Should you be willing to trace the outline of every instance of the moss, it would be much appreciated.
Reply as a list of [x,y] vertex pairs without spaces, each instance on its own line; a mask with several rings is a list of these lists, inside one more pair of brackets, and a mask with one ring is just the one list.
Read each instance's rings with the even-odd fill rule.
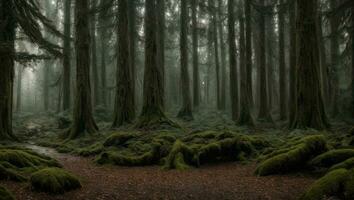
[[30,179],[31,187],[34,191],[43,192],[53,194],[59,194],[72,190],[76,189],[81,188],[81,184],[79,180],[74,176],[68,172],[64,170],[57,168],[45,168],[33,174],[32,175]]
[[1,186],[0,187],[0,200],[15,200],[15,199],[11,193],[5,188]]
[[78,155],[86,157],[99,154],[103,151],[104,147],[99,143],[97,143],[95,144],[85,148],[82,148],[76,151],[76,152]]
[[169,154],[165,159],[165,162],[163,168],[166,169],[176,169],[181,170],[188,169],[190,164],[198,165],[197,164],[195,157],[194,158],[195,153],[193,150],[181,141],[177,140],[174,144]]
[[330,169],[330,171],[343,168],[344,169],[350,169],[354,168],[354,157],[352,158],[350,158],[342,162],[332,166]]
[[105,141],[103,145],[107,147],[110,146],[117,146],[121,145],[134,138],[138,136],[137,135],[136,133],[132,133],[123,132],[119,133],[115,133],[108,137]]
[[354,157],[354,149],[340,149],[336,150],[332,150],[322,154],[313,159],[310,163],[311,165],[312,166],[316,168],[328,168],[334,165],[344,161],[352,157]]
[[347,181],[345,183],[345,190],[344,195],[346,200],[353,200],[354,198],[354,168],[352,168],[350,172],[350,176],[349,176]]
[[270,158],[261,163],[257,168],[255,173],[258,175],[263,176],[274,174],[284,173],[298,169],[305,166],[308,161],[327,150],[326,142],[323,136],[309,136],[301,140],[302,142],[293,149]]
[[9,166],[12,164],[7,165],[5,164],[0,164],[0,180],[9,180],[21,182],[26,181],[27,179],[16,171],[16,170]]

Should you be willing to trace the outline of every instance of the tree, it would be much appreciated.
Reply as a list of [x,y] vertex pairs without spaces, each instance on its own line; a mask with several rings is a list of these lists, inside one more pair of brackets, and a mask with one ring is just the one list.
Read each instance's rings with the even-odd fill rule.
[[63,91],[63,109],[64,111],[69,109],[71,104],[71,63],[70,65],[71,57],[71,40],[70,42],[71,36],[71,0],[65,0],[64,9],[64,36],[65,36],[64,40],[63,57],[63,82],[62,80],[63,87],[62,85]]
[[297,51],[296,74],[297,78],[296,82],[295,111],[294,119],[290,123],[290,127],[294,129],[299,128],[304,128],[325,129],[329,127],[325,111],[322,97],[319,73],[319,46],[317,36],[317,28],[316,24],[317,16],[317,0],[298,0],[297,3],[296,33],[297,43],[296,47]]
[[[266,36],[265,17],[265,13],[261,11],[260,12],[259,26],[260,32],[260,42],[259,46],[260,50],[260,76],[259,87],[260,107],[259,112],[258,119],[268,121],[272,121],[272,120],[269,108],[268,99],[269,101],[268,94],[269,96],[268,91],[267,85],[268,87],[267,76],[266,53],[266,41],[265,34]],[[264,7],[264,2],[263,5]]]
[[222,0],[218,0],[218,26],[220,42],[220,58],[221,64],[220,91],[220,109],[225,110],[226,106],[226,60],[226,50],[224,41],[224,37],[223,18],[223,2]]
[[18,66],[17,75],[17,96],[16,107],[16,111],[19,112],[21,111],[22,99],[22,77],[23,69],[25,69],[21,66]]
[[198,49],[199,43],[198,38],[199,40],[198,33],[198,27],[197,14],[197,10],[198,0],[191,0],[192,14],[192,36],[193,56],[193,101],[194,107],[198,107],[200,103],[200,86],[199,67],[199,54]]
[[[238,120],[237,119],[237,124],[240,125],[254,126],[254,122],[251,113],[250,108],[251,104],[251,100],[249,88],[249,80],[247,76],[248,73],[247,68],[248,67],[247,62],[246,46],[245,41],[245,33],[246,35],[245,28],[244,15],[240,14],[239,18],[240,22],[240,36],[239,40],[240,50],[240,80],[241,84],[240,89],[240,112]],[[242,12],[239,13],[243,13],[243,10]]]
[[296,21],[296,16],[295,9],[297,4],[296,1],[290,1],[288,5],[289,7],[289,36],[290,40],[289,57],[289,65],[290,63],[289,69],[290,67],[289,74],[289,121],[293,121],[295,117],[295,110],[296,102],[295,104],[296,92],[296,86],[295,88],[296,82],[296,58],[297,54],[296,49],[296,29],[295,25]]
[[[89,24],[90,26],[91,46],[90,48],[91,52],[91,57],[92,82],[93,88],[92,86],[93,96],[93,106],[96,106],[100,104],[99,91],[99,86],[98,69],[97,62],[96,35],[96,26],[97,18],[95,13],[90,14],[90,20]],[[90,4],[91,10],[95,10],[97,6],[97,0],[91,0]]]
[[230,83],[231,111],[232,115],[232,119],[237,122],[239,111],[239,95],[238,86],[239,88],[238,80],[236,52],[237,51],[236,47],[235,28],[235,16],[234,9],[235,7],[234,0],[228,0],[228,34],[229,51]]
[[135,107],[136,97],[135,99],[136,83],[135,85],[137,75],[136,74],[136,25],[136,0],[130,0],[126,3],[128,3],[128,20],[129,28],[128,26],[129,32],[129,38],[129,61],[131,72],[132,87],[131,85],[133,95],[132,98],[132,102],[134,103],[133,107]]
[[128,6],[127,0],[118,0],[118,28],[117,32],[118,44],[117,52],[118,51],[117,65],[116,94],[115,103],[114,116],[113,127],[117,128],[127,123],[131,123],[135,117],[134,98],[133,82],[131,65],[130,64],[130,49],[126,49],[129,45],[129,40],[127,40],[129,33],[128,26],[128,14],[127,10]]
[[[157,47],[158,65],[162,73],[162,78],[165,82],[165,36],[165,0],[156,0],[157,21],[157,27],[156,32],[157,30]],[[161,89],[160,94],[161,92],[161,99],[163,108],[164,110],[165,104],[165,84],[163,84],[163,86],[159,89]]]
[[32,4],[28,1],[24,0],[14,0],[12,1],[0,1],[0,26],[2,30],[0,34],[0,89],[1,93],[0,98],[0,139],[16,139],[12,131],[12,120],[13,98],[14,65],[15,59],[15,48],[16,28],[19,27],[23,30],[24,34],[27,35],[30,41],[37,44],[51,54],[55,56],[61,56],[60,47],[45,40],[41,32],[39,23],[50,30],[54,35],[60,35],[60,34],[45,16],[40,11],[36,4]]
[[352,55],[351,59],[352,69],[352,81],[351,85],[352,93],[352,110],[353,108],[352,113],[354,117],[354,5],[351,10],[351,22],[352,28],[351,32],[352,44]]
[[162,124],[173,125],[173,124],[165,115],[163,111],[163,102],[161,97],[161,93],[164,82],[163,76],[161,68],[158,64],[157,55],[157,35],[156,31],[157,25],[156,4],[156,0],[152,0],[148,1],[145,1],[145,64],[143,92],[143,106],[141,114],[138,121],[137,120],[136,128],[150,129],[154,129],[159,128]]
[[192,110],[191,94],[190,89],[189,81],[188,64],[188,10],[188,0],[181,0],[181,28],[180,43],[181,65],[181,83],[183,100],[182,103],[182,107],[178,113],[178,117],[184,119],[189,120],[193,119]]
[[252,79],[252,34],[251,15],[251,1],[249,0],[244,0],[244,4],[245,10],[244,9],[245,15],[245,49],[245,58],[247,74],[246,73],[247,80],[246,87],[249,87],[247,88],[250,104],[252,107],[253,103],[253,98]]
[[279,24],[279,92],[280,112],[280,120],[285,120],[287,117],[287,107],[286,80],[286,73],[285,52],[285,45],[284,32],[285,20],[284,15],[285,7],[284,0],[279,0],[278,20]]
[[92,134],[98,131],[98,128],[94,120],[92,112],[91,88],[90,77],[90,41],[89,14],[89,2],[85,0],[75,0],[75,30],[76,28],[75,37],[76,59],[76,92],[74,104],[74,110],[72,126],[66,135],[68,139],[74,139],[83,136],[85,133]]

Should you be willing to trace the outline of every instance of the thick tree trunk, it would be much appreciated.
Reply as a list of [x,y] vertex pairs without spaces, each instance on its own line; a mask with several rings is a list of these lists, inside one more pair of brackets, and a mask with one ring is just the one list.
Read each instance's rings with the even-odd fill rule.
[[[156,28],[157,34],[157,47],[158,65],[160,69],[162,75],[162,79],[166,82],[165,77],[165,0],[156,0],[157,26],[157,30]],[[165,105],[165,94],[166,96],[165,89],[165,84],[162,84],[164,85],[159,89],[161,89],[160,93],[161,95],[162,107],[164,111]]]
[[76,92],[74,106],[74,110],[73,123],[71,128],[69,132],[68,139],[72,139],[77,138],[87,133],[92,134],[98,131],[98,128],[93,118],[92,111],[92,107],[90,75],[90,41],[89,14],[89,1],[85,0],[76,0],[75,3],[75,28],[76,32],[75,36],[76,42],[75,44],[76,48]]
[[296,74],[297,78],[296,85],[297,95],[296,93],[295,115],[294,120],[290,122],[290,127],[294,129],[301,128],[327,129],[329,125],[326,115],[323,102],[320,83],[319,70],[320,69],[319,62],[319,46],[317,36],[317,0],[297,0],[297,18],[296,22],[297,52]]
[[295,12],[296,8],[296,1],[290,1],[289,6],[289,23],[290,27],[289,34],[290,41],[289,64],[290,62],[289,71],[289,121],[294,121],[295,116],[296,104],[296,92],[297,94],[296,87],[296,55],[297,57],[296,44],[296,14]]
[[119,0],[118,9],[118,28],[117,32],[118,44],[117,73],[116,86],[116,94],[115,103],[114,116],[113,127],[117,128],[125,124],[132,122],[135,116],[134,99],[133,80],[132,75],[132,71],[130,63],[130,49],[126,49],[129,44],[129,40],[127,40],[129,34],[128,25],[128,9],[127,0]]
[[240,114],[237,123],[242,126],[244,125],[249,126],[254,126],[254,122],[251,113],[250,109],[251,103],[251,99],[249,93],[249,88],[248,84],[249,84],[247,76],[247,70],[246,53],[245,34],[244,21],[243,14],[241,14],[239,18],[240,22],[240,36],[239,40],[240,50],[240,80],[241,84],[240,89]]
[[12,119],[13,97],[13,92],[14,70],[14,58],[15,48],[14,44],[15,36],[15,24],[14,17],[12,11],[13,5],[13,1],[0,1],[0,22],[6,22],[5,24],[0,32],[0,89],[1,93],[0,98],[0,140],[15,139],[15,138],[12,132]]
[[238,80],[237,59],[236,51],[237,52],[236,46],[235,29],[235,16],[234,9],[235,7],[234,0],[228,0],[228,37],[229,48],[230,80],[230,88],[231,106],[232,120],[236,122],[238,118],[239,114],[239,93],[238,89],[239,85]]
[[[98,74],[97,59],[96,36],[96,24],[97,18],[95,13],[92,13],[90,19],[90,25],[91,45],[91,59],[92,73],[93,93],[93,105],[94,107],[100,104],[99,91],[99,81]],[[96,9],[97,5],[97,1],[95,0],[91,0],[91,8],[92,10]]]
[[221,64],[220,91],[220,109],[225,110],[226,106],[226,79],[227,81],[226,74],[226,50],[224,41],[224,37],[223,18],[223,2],[222,0],[218,0],[218,26],[220,38],[220,58]]
[[351,32],[352,44],[352,55],[351,59],[352,65],[352,81],[351,85],[352,93],[352,114],[354,117],[354,6],[351,10],[351,14],[352,14],[351,18],[352,28]]
[[253,89],[252,84],[253,86],[252,77],[252,37],[251,12],[251,1],[249,0],[244,0],[245,14],[245,18],[246,22],[245,27],[245,49],[246,47],[245,54],[245,62],[247,73],[247,81],[246,86],[248,87],[247,92],[248,90],[247,95],[249,99],[250,106],[253,106],[253,100],[254,102],[253,95]]
[[71,34],[71,0],[65,0],[64,9],[64,31],[65,39],[64,37],[63,62],[63,83],[62,81],[63,87],[62,85],[63,93],[63,109],[64,111],[70,109],[71,103],[71,63],[70,65],[71,59],[71,40],[70,42]]
[[[275,50],[276,48],[274,44],[276,40],[276,36],[274,24],[275,24],[274,17],[273,15],[266,14],[265,18],[266,34],[266,55],[267,59],[266,64],[267,83],[268,109],[271,114],[274,104],[276,104],[277,103],[275,98],[273,98],[277,96],[277,90],[275,90],[275,84],[276,84],[274,75],[275,67],[275,63],[274,59],[275,55]],[[272,2],[272,0],[268,0],[268,4],[265,5],[270,5]]]
[[280,111],[279,109],[280,115],[280,120],[286,120],[287,116],[287,103],[286,84],[287,86],[286,79],[286,72],[285,53],[285,49],[284,28],[285,24],[284,13],[284,0],[279,0],[280,8],[278,11],[279,32],[279,93]]
[[137,80],[136,71],[136,0],[128,0],[128,20],[129,28],[128,26],[129,32],[129,61],[131,72],[132,87],[131,85],[133,95],[132,97],[132,101],[134,104],[133,106],[135,110],[136,100],[135,96],[136,94],[136,78]]
[[190,90],[188,66],[188,22],[189,24],[188,15],[188,0],[181,0],[181,28],[180,43],[181,65],[181,84],[183,100],[182,103],[182,107],[178,113],[178,117],[184,119],[189,120],[193,119],[192,110],[191,94]]
[[[339,43],[338,38],[339,18],[337,15],[333,15],[330,19],[331,34],[330,41],[331,63],[331,87],[332,85],[331,92],[331,115],[332,117],[336,117],[338,115],[339,111],[339,104],[338,100],[339,96],[339,76],[338,72],[339,64]],[[335,9],[337,5],[337,0],[331,0],[330,5],[331,9]]]
[[158,63],[157,46],[158,45],[156,29],[157,29],[156,0],[152,0],[150,1],[145,1],[145,66],[144,77],[143,100],[143,106],[141,115],[136,125],[137,128],[149,129],[153,129],[160,128],[162,124],[173,125],[173,124],[165,115],[163,111],[163,104],[161,91],[164,86],[164,82],[163,73]]
[[260,13],[259,23],[260,35],[260,41],[259,45],[260,51],[260,67],[259,65],[260,72],[259,70],[260,76],[259,89],[260,105],[258,118],[259,120],[272,121],[271,119],[272,119],[269,111],[269,107],[268,100],[269,100],[268,95],[268,91],[267,85],[268,87],[267,76],[266,53],[266,41],[265,34],[266,36],[265,19],[265,13]]
[[[100,89],[101,93],[101,102],[104,107],[107,107],[107,88],[106,81],[107,77],[106,72],[106,66],[107,50],[106,46],[108,45],[108,37],[109,37],[107,33],[106,28],[101,28],[110,24],[109,16],[111,12],[101,12],[99,13],[99,17],[100,25],[103,26],[99,29],[100,41],[101,50],[100,59],[100,69],[101,69],[100,73],[101,81]],[[101,0],[100,4],[101,8],[103,6],[108,2],[105,0]]]
[[197,8],[199,0],[191,0],[192,12],[192,35],[193,55],[193,103],[195,108],[199,106],[200,102],[200,86],[199,67],[199,54],[198,49],[199,45],[198,28],[197,14],[198,8]]

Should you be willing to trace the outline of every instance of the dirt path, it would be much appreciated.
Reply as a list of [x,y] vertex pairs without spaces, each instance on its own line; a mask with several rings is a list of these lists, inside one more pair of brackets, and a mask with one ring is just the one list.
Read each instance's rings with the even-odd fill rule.
[[21,184],[10,182],[0,182],[15,194],[18,200],[110,200],[139,199],[144,200],[148,199],[165,200],[181,199],[226,200],[288,200],[297,199],[302,192],[314,181],[312,179],[298,176],[283,176],[257,177],[253,175],[255,164],[243,165],[231,163],[217,165],[207,166],[197,169],[185,171],[167,171],[161,170],[159,166],[145,167],[133,167],[99,166],[95,165],[91,159],[84,158],[56,153],[54,150],[35,146],[28,146],[38,152],[46,154],[57,159],[63,164],[64,168],[74,173],[81,179],[83,187],[81,190],[74,191],[58,196],[52,196],[31,192],[27,183]]

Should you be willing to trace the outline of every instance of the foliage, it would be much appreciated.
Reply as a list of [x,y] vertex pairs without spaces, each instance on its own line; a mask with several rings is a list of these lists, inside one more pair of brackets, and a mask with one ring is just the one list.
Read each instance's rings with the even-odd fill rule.
[[339,149],[335,150],[332,150],[322,154],[316,157],[310,162],[311,166],[318,168],[327,168],[344,161],[352,157],[354,157],[354,149]]
[[11,193],[5,188],[1,186],[0,187],[0,200],[13,200],[15,199]]

